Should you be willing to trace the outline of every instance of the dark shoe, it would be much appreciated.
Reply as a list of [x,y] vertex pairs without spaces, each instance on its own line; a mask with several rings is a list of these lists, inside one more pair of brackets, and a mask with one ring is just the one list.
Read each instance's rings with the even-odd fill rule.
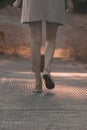
[[55,86],[55,84],[50,74],[43,74],[43,77],[45,81],[46,88],[49,89],[53,89]]
[[[40,71],[43,72],[44,66],[45,64],[44,55],[41,55],[41,67]],[[34,71],[33,66],[32,68],[33,73]]]

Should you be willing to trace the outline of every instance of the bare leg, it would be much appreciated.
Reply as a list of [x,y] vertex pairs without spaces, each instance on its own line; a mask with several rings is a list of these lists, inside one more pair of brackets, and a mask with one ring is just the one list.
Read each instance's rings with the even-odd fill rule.
[[41,61],[41,56],[40,52],[42,40],[42,22],[30,22],[29,25],[30,32],[31,38],[31,45],[32,59],[32,63],[36,78],[36,84],[35,88],[37,92],[40,92],[38,91],[42,89],[42,84],[40,71]]
[[46,39],[45,52],[45,66],[44,71],[46,71],[50,72],[50,68],[53,57],[54,51],[55,49],[56,37],[57,32],[58,24],[54,23],[51,23],[47,22],[46,25]]
[[45,47],[45,65],[43,75],[44,80],[45,78],[45,83],[47,88],[50,89],[54,88],[55,85],[52,78],[50,74],[50,68],[53,57],[54,51],[55,49],[56,37],[58,25],[57,23],[53,23],[47,22],[46,25],[46,42],[47,40]]

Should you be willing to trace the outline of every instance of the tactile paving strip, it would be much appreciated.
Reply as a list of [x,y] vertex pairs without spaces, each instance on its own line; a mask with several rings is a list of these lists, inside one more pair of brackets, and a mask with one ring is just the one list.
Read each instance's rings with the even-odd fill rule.
[[[87,90],[85,86],[80,87],[82,86],[76,88],[76,86],[72,88],[71,86],[66,86],[71,83],[72,83],[72,79],[69,78],[69,80],[66,84],[67,79],[63,78],[56,79],[59,78],[55,76],[54,79],[56,83],[56,87],[54,90],[50,91],[46,89],[43,81],[43,93],[41,94],[34,94],[32,91],[35,84],[34,77],[33,73],[28,74],[26,73],[21,73],[5,72],[1,72],[0,75],[0,130],[25,130],[23,129],[30,130],[86,130],[87,128]],[[86,81],[83,82],[86,83]]]

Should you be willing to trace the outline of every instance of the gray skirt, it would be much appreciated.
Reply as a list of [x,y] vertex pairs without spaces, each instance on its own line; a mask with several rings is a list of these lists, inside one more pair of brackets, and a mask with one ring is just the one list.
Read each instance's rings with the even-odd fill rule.
[[23,0],[22,9],[21,22],[24,23],[32,22],[37,21],[45,21],[58,23],[62,24],[64,23],[65,11],[65,0]]

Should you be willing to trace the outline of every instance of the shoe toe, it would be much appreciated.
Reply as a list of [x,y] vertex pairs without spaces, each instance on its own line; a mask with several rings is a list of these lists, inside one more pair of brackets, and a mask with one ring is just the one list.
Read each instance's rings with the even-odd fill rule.
[[45,81],[45,85],[47,88],[48,89],[53,89],[55,86],[54,82],[51,76],[47,74],[44,74],[43,77]]

